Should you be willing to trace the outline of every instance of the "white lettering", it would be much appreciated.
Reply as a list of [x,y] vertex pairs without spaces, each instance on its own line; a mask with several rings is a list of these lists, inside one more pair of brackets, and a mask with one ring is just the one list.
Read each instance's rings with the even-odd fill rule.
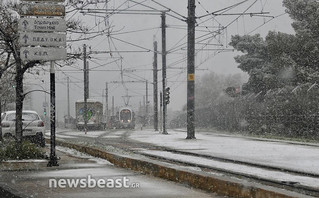
[[74,188],[72,187],[77,188],[78,184],[79,184],[79,180],[71,179],[67,179],[67,183],[70,188]]
[[123,187],[122,180],[123,179],[117,179],[115,180],[116,186],[114,187],[118,188],[122,188]]
[[114,180],[112,179],[107,179],[106,183],[107,181],[106,186],[109,188],[114,188]]
[[55,179],[49,179],[49,188],[57,188],[57,180]]
[[80,188],[86,188],[87,186],[87,184],[86,179],[80,179]]
[[96,180],[91,178],[91,175],[88,175],[88,188],[94,188],[96,185]]
[[58,182],[59,189],[60,188],[66,188],[66,184],[67,184],[65,179],[60,179]]
[[95,179],[90,175],[89,174],[86,178],[76,179],[49,179],[49,188],[97,188],[95,187],[102,188],[139,188],[139,183],[131,183],[131,185],[128,184],[130,180],[126,177],[114,179],[110,178],[106,179]]
[[124,177],[123,180],[123,184],[124,188],[129,188],[129,184],[128,186],[129,179],[126,177]]
[[106,181],[103,179],[99,179],[97,182],[97,186],[100,188],[105,188]]

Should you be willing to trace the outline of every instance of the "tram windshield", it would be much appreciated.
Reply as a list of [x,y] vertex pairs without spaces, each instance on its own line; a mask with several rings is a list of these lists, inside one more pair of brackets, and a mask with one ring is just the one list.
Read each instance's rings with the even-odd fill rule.
[[120,112],[120,121],[125,122],[130,122],[131,120],[131,111],[127,109],[123,110]]

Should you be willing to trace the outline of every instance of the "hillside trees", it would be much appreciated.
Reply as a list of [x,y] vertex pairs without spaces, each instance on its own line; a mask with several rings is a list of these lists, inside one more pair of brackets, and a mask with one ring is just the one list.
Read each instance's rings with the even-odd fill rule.
[[[243,86],[247,91],[254,94],[256,99],[248,101],[244,100],[248,108],[242,113],[250,127],[250,131],[268,132],[273,133],[292,136],[314,137],[318,126],[319,110],[317,104],[319,89],[318,87],[319,69],[318,65],[319,61],[318,51],[319,33],[319,12],[319,3],[313,0],[284,0],[283,3],[286,8],[286,11],[294,21],[292,25],[297,34],[293,35],[277,32],[269,32],[265,39],[261,38],[259,34],[255,35],[233,36],[230,45],[244,54],[235,57],[236,62],[240,63],[238,67],[249,74],[249,81]],[[246,95],[241,98],[252,98]]]
[[230,130],[242,130],[252,132],[250,133],[280,135],[294,137],[302,137],[313,138],[318,136],[317,130],[319,126],[319,108],[318,104],[319,86],[319,48],[319,2],[312,0],[284,0],[283,5],[287,8],[286,11],[294,21],[292,25],[296,34],[290,34],[279,32],[270,31],[264,39],[259,34],[253,35],[238,35],[232,36],[230,45],[242,54],[235,57],[235,61],[239,64],[238,67],[249,75],[249,79],[242,87],[242,95],[231,99],[224,97],[220,100],[214,100],[215,89],[209,86],[205,88],[200,84],[212,81],[210,78],[203,77],[197,88],[197,102],[201,104],[205,101],[209,104],[210,112],[216,112],[213,117],[202,110],[196,110],[197,114],[196,116],[201,118],[210,117],[207,121],[215,127]]
[[265,39],[261,38],[258,34],[255,35],[233,36],[230,45],[234,47],[237,51],[244,53],[244,55],[240,55],[234,58],[239,64],[239,68],[248,73],[250,77],[244,87],[249,91],[257,93],[262,92],[264,95],[269,90],[277,88],[281,88],[288,85],[295,86],[302,84],[319,82],[319,70],[318,66],[319,62],[318,50],[319,34],[319,14],[317,11],[319,3],[313,0],[285,0],[284,3],[291,18],[295,20],[292,25],[297,34],[293,35],[277,32],[269,32]]

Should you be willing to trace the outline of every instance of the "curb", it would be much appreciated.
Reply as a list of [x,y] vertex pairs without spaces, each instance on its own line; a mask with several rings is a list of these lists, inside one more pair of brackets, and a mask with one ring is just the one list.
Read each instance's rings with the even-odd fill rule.
[[56,140],[56,145],[71,148],[90,155],[107,160],[116,166],[129,169],[172,181],[175,182],[181,183],[188,186],[215,193],[219,195],[225,196],[247,198],[280,198],[303,197],[309,197],[309,196],[302,194],[260,184],[234,178],[234,179],[208,174],[196,172],[186,171],[178,167],[169,167],[169,165],[147,159],[147,161],[117,154],[111,153],[95,148],[73,144]]

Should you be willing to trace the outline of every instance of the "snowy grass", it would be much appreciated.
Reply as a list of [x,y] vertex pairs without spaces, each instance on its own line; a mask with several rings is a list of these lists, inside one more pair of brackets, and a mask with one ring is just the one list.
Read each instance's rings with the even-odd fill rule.
[[45,157],[45,153],[43,149],[34,144],[29,141],[23,141],[20,146],[16,141],[12,140],[5,140],[1,142],[0,143],[0,162],[2,161],[13,160],[32,159],[44,159]]

